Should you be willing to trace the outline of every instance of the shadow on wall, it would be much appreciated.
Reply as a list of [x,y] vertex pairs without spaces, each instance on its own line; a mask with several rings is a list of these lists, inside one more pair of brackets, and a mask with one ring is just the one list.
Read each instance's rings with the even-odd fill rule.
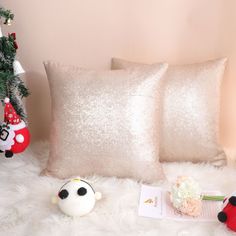
[[49,131],[51,115],[51,105],[49,88],[46,75],[32,71],[28,71],[25,76],[25,80],[29,89],[30,89],[31,94],[26,100],[26,106],[28,117],[29,128],[32,136],[32,142],[37,140],[41,140],[49,137]]

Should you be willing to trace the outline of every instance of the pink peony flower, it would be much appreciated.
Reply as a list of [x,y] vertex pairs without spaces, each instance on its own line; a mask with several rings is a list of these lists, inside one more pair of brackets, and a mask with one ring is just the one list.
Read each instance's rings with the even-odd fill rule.
[[182,204],[178,210],[182,213],[187,215],[196,217],[200,215],[202,211],[202,203],[201,199],[194,199],[188,198],[184,200]]

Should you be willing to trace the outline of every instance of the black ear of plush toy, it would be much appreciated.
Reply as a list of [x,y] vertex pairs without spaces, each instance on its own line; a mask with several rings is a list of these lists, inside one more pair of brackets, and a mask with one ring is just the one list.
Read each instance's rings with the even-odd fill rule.
[[231,197],[227,198],[226,197],[223,204],[223,208],[222,211],[218,213],[218,217],[217,215],[219,221],[226,224],[227,227],[233,231],[235,231],[236,233],[236,192],[232,194]]

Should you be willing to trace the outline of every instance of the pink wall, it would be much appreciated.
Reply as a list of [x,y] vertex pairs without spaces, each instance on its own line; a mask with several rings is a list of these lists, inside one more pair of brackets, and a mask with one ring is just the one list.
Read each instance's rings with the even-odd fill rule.
[[42,63],[43,60],[53,59],[67,63],[76,64],[92,68],[108,68],[111,56],[146,62],[167,61],[171,63],[191,63],[219,57],[229,57],[229,62],[223,86],[223,92],[221,122],[222,131],[221,137],[223,145],[236,147],[236,25],[236,0],[230,0],[95,0],[20,0],[1,0],[2,6],[12,9],[16,16],[14,25],[6,30],[16,32],[19,45],[19,58],[27,71],[26,79],[32,93],[27,102],[31,130],[35,139],[41,139],[48,136],[50,115],[50,104],[48,86]]

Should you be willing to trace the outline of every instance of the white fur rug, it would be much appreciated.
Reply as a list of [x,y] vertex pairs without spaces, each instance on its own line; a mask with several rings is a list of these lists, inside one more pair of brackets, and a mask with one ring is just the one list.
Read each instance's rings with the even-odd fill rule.
[[[149,218],[139,217],[137,213],[140,189],[140,184],[132,180],[127,179],[105,178],[94,176],[88,178],[96,190],[103,192],[103,199],[98,202],[93,212],[86,216],[74,219],[66,216],[61,213],[56,205],[51,204],[51,198],[58,190],[64,182],[64,181],[53,178],[39,176],[40,171],[44,167],[48,152],[47,144],[41,143],[32,149],[27,150],[24,154],[15,156],[11,159],[5,159],[3,156],[0,160],[0,236],[16,236],[20,235],[27,236],[45,236],[49,235],[58,236],[75,236],[79,235],[94,236],[100,235],[104,236],[111,235],[140,235],[144,236],[159,235],[197,236],[214,235],[224,236],[233,234],[221,224],[217,222],[213,223],[200,223],[178,222],[167,220],[158,220]],[[188,163],[174,163],[170,164],[164,164],[164,169],[169,181],[174,181],[178,175],[187,175],[192,176],[201,183],[203,188],[208,189],[219,190],[226,194],[235,190],[236,186],[236,170],[232,168],[217,169],[211,166],[202,164],[197,165]]]

